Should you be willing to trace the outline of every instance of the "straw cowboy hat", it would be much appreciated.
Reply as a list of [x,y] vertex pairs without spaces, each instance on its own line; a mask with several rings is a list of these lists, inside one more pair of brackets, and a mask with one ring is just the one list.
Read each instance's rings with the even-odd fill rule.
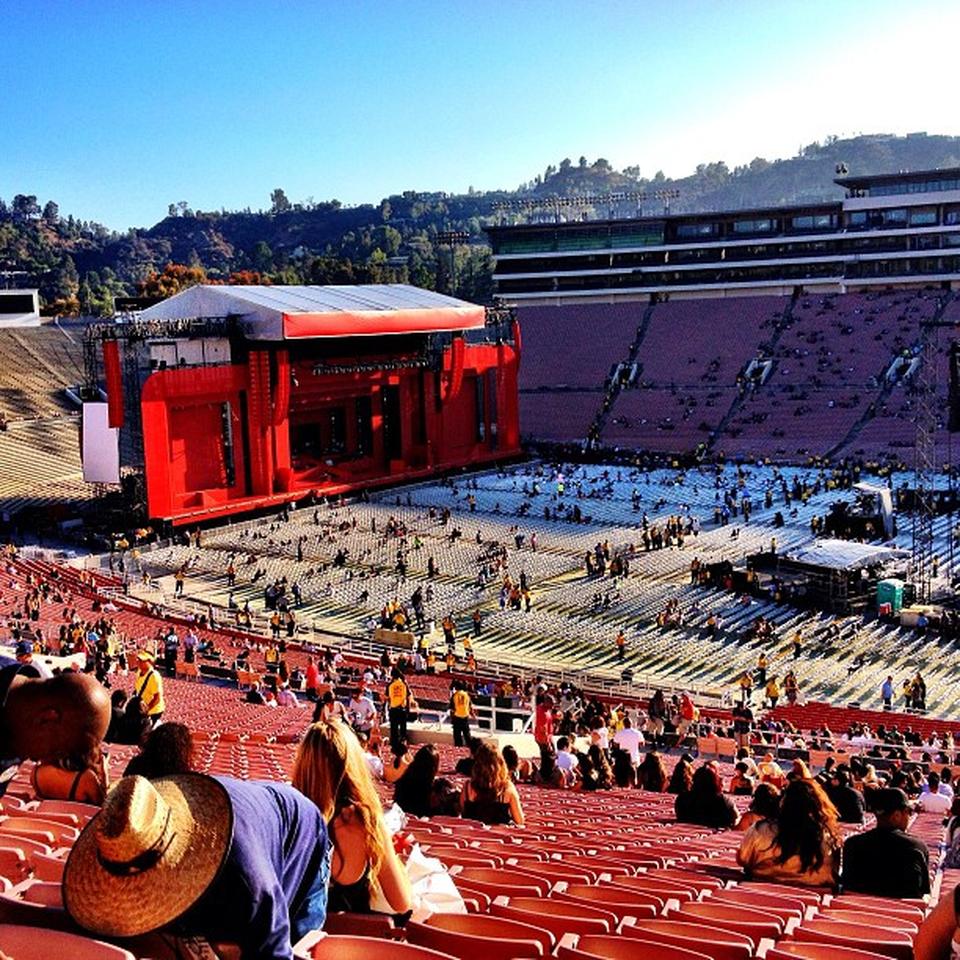
[[91,819],[75,843],[65,867],[63,883],[63,902],[74,920],[88,931],[107,936],[133,936],[153,931],[179,918],[198,900],[216,878],[229,850],[233,829],[233,812],[225,788],[212,778],[198,774],[184,774],[152,780],[137,776],[123,777],[108,794],[100,813]]

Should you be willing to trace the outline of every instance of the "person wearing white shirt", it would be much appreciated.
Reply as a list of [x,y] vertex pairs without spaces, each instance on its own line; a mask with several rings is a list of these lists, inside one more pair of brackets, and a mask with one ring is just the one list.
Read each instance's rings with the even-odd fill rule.
[[644,739],[641,733],[633,727],[632,722],[628,716],[623,720],[623,728],[616,733],[613,742],[621,749],[629,754],[632,765],[637,766],[640,761],[640,748],[644,743]]
[[377,716],[377,710],[370,698],[364,695],[362,690],[357,690],[350,699],[347,708],[347,714],[353,726],[358,732],[369,733]]
[[939,775],[936,771],[930,771],[927,777],[927,783],[922,787],[919,799],[919,806],[923,811],[941,814],[949,812],[952,806],[953,794],[952,788],[942,783]]

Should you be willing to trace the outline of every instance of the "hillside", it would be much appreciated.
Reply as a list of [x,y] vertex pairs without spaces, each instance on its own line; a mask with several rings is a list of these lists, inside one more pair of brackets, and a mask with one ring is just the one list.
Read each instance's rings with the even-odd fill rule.
[[[458,295],[486,303],[491,291],[489,251],[482,230],[497,200],[667,189],[680,191],[670,209],[689,212],[837,198],[841,192],[832,182],[836,163],[845,162],[852,173],[877,173],[960,165],[960,137],[916,135],[901,137],[874,135],[810,144],[788,159],[755,158],[750,164],[731,169],[722,161],[700,164],[690,176],[672,179],[659,172],[647,176],[636,165],[617,172],[606,160],[564,160],[514,190],[453,195],[405,192],[373,204],[345,207],[337,201],[293,203],[277,188],[267,211],[211,212],[191,209],[186,203],[170,204],[169,215],[154,226],[114,233],[97,224],[62,216],[53,200],[41,207],[35,196],[17,195],[9,204],[0,199],[0,273],[19,286],[39,286],[47,313],[110,313],[115,296],[136,293],[139,285],[171,262],[202,268],[190,275],[229,283],[263,279],[278,283],[408,282],[427,287],[451,288],[451,251]],[[466,231],[471,242],[451,248],[437,245],[438,231]]]

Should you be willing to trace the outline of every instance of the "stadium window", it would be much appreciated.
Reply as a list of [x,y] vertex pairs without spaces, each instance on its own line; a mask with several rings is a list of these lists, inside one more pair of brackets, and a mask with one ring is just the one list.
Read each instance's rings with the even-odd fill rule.
[[773,228],[773,221],[769,219],[752,219],[748,220],[739,220],[733,222],[733,232],[736,234],[746,234],[770,232]]
[[848,226],[861,227],[867,225],[867,215],[865,211],[858,211],[848,214]]
[[913,226],[937,225],[937,213],[936,208],[930,207],[928,208],[916,208],[911,210],[909,214],[909,223]]
[[885,225],[897,225],[907,223],[907,212],[905,208],[892,208],[882,211],[882,223]]
[[704,223],[680,224],[677,228],[677,236],[683,238],[696,238],[715,235],[717,232],[717,223],[708,222]]

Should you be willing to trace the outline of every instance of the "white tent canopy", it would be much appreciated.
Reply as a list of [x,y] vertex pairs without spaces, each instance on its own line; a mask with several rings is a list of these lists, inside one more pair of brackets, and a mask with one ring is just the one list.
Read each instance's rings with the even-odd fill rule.
[[839,570],[851,571],[891,560],[909,558],[909,551],[892,547],[872,545],[839,539],[819,539],[784,554],[787,560]]
[[417,332],[447,332],[484,326],[485,308],[446,295],[403,284],[344,286],[253,286],[201,285],[192,287],[144,310],[141,315],[146,320],[165,320],[237,316],[247,338],[262,340],[341,336],[365,336]]

